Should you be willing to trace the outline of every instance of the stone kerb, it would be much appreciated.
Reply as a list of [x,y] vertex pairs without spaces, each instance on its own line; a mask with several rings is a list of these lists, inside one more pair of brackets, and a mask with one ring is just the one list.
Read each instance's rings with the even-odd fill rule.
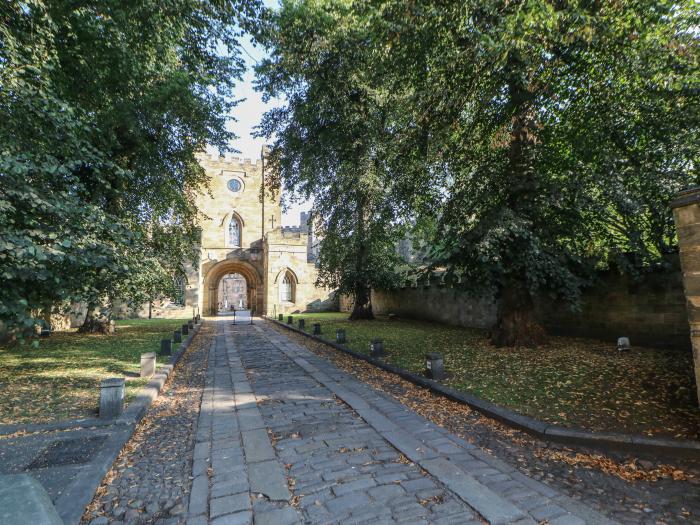
[[700,400],[700,341],[700,187],[695,187],[679,193],[671,205],[677,230],[684,289],[686,298],[686,306],[691,334],[691,341],[693,353],[697,393],[698,399]]
[[341,344],[335,343],[267,317],[269,322],[334,348],[357,359],[362,360],[437,394],[466,405],[493,419],[546,441],[594,448],[602,450],[610,450],[633,451],[639,454],[662,455],[677,457],[700,458],[700,442],[696,441],[659,438],[610,432],[594,432],[581,429],[564,427],[548,423],[520,414],[464,392],[460,392],[442,384],[438,381],[413,373],[375,357],[354,351]]

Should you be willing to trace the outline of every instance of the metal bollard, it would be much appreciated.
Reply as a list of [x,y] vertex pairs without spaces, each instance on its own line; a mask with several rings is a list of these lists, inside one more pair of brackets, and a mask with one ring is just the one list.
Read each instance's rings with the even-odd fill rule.
[[371,357],[379,358],[385,356],[383,340],[379,339],[374,339],[370,344],[370,353]]
[[438,353],[431,352],[426,354],[426,375],[430,378],[436,380],[441,380],[445,378],[445,374],[442,354]]

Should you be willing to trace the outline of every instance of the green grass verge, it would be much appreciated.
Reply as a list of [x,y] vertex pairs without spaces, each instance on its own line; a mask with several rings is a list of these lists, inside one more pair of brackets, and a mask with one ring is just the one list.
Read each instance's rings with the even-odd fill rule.
[[346,329],[348,347],[358,352],[369,353],[369,342],[375,338],[383,339],[388,356],[386,361],[414,372],[423,373],[425,352],[434,351],[443,353],[446,370],[452,375],[445,384],[543,421],[593,430],[626,432],[694,439],[700,438],[700,414],[695,396],[692,355],[688,352],[642,348],[634,348],[628,353],[617,353],[614,343],[589,339],[552,337],[549,343],[538,348],[496,348],[490,344],[485,331],[412,320],[380,317],[372,321],[349,321],[345,313],[308,313],[293,315],[295,327],[299,318],[305,318],[307,333],[312,331],[312,323],[321,322],[323,339],[334,340],[337,328]]
[[[160,350],[160,339],[172,336],[172,331],[183,324],[184,320],[168,319],[134,319],[117,321],[115,335],[79,334],[75,331],[54,333],[49,338],[41,339],[38,348],[16,344],[0,345],[0,424],[40,423],[97,416],[99,397],[99,384],[102,379],[110,377],[126,377],[126,403],[130,401],[147,381],[139,377],[140,354]],[[179,346],[174,344],[173,351]]]

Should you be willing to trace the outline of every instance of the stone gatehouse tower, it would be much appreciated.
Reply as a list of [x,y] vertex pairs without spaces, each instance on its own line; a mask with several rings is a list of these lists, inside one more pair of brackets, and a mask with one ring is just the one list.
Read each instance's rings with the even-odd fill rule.
[[216,315],[218,311],[230,306],[219,297],[223,277],[245,280],[245,304],[257,315],[271,315],[308,310],[328,310],[337,307],[333,292],[315,287],[317,273],[313,258],[313,243],[309,239],[308,228],[303,224],[296,228],[281,227],[281,202],[264,192],[265,165],[264,159],[253,162],[225,156],[204,154],[198,157],[210,180],[210,192],[197,196],[197,204],[203,216],[200,225],[202,229],[199,266],[188,271],[185,294],[185,308],[197,308],[202,315]]

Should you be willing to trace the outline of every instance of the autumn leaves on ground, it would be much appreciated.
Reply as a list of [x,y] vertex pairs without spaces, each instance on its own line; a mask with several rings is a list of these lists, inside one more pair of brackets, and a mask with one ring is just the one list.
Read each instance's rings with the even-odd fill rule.
[[617,352],[614,342],[558,337],[552,337],[549,343],[536,349],[524,348],[497,349],[491,346],[484,331],[412,320],[380,318],[373,321],[348,321],[345,313],[312,313],[293,316],[295,320],[305,318],[308,332],[314,322],[322,324],[322,337],[334,340],[336,328],[345,328],[347,335],[347,347],[367,354],[370,341],[375,338],[383,338],[388,362],[414,372],[423,372],[425,352],[442,352],[446,369],[450,375],[446,383],[450,386],[544,421],[599,431],[616,431],[696,440],[700,435],[700,413],[697,408],[691,354],[682,352],[634,347],[628,352]]
[[181,326],[183,320],[161,319],[117,321],[115,335],[101,335],[79,334],[75,331],[53,333],[50,338],[41,339],[39,346],[12,344],[0,345],[0,416],[0,424],[42,423],[70,419],[96,417],[99,397],[99,384],[101,380],[110,377],[126,377],[126,403],[130,401],[147,380],[139,378],[140,354],[159,351],[160,339],[171,337],[172,331]]
[[[305,317],[307,331],[315,321],[322,324],[322,337],[333,339],[337,328],[346,329],[349,348],[367,353],[370,340],[378,337],[384,340],[389,362],[415,372],[424,370],[424,353],[431,350],[443,353],[449,377],[446,382],[451,386],[541,420],[594,430],[627,432],[695,439],[700,436],[700,417],[694,397],[691,356],[681,352],[635,347],[627,353],[617,352],[613,342],[555,337],[546,345],[537,349],[496,349],[490,346],[483,331],[410,320],[380,318],[373,321],[348,321],[345,313],[313,313],[294,316],[295,320]],[[119,320],[115,336],[84,335],[71,332],[54,334],[41,342],[38,348],[16,345],[0,346],[0,386],[4,394],[0,399],[0,424],[44,422],[96,416],[99,381],[107,377],[122,376],[127,378],[127,403],[145,382],[138,377],[140,353],[158,350],[160,338],[169,336],[182,320]]]

